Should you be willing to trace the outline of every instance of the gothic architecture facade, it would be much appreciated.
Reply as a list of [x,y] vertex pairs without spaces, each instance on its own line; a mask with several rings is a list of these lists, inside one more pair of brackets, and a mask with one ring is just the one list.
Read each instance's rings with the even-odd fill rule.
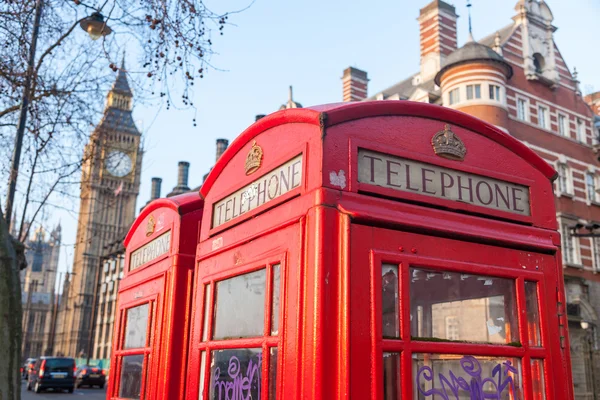
[[102,264],[101,259],[107,245],[124,235],[135,218],[136,210],[136,202],[139,190],[142,158],[141,135],[134,122],[132,115],[132,106],[133,94],[127,79],[124,62],[108,95],[103,118],[92,134],[84,152],[80,194],[80,208],[72,272],[68,281],[65,285],[57,323],[57,331],[55,343],[55,354],[82,357],[91,355],[93,336],[92,326],[96,308]]
[[421,9],[418,19],[420,34],[420,68],[416,73],[369,97],[367,72],[351,67],[344,70],[343,79],[343,101],[380,100],[408,100],[432,103],[462,111],[487,121],[526,144],[555,168],[558,174],[555,184],[556,215],[562,238],[562,252],[566,291],[574,388],[577,399],[591,399],[600,389],[600,362],[597,331],[600,326],[600,238],[588,235],[600,232],[600,164],[598,160],[598,140],[600,125],[600,93],[582,97],[576,71],[563,57],[554,36],[553,14],[545,0],[518,0],[514,15],[509,24],[491,31],[489,36],[476,41],[471,35],[463,47],[458,47],[456,8],[442,0],[435,0]]
[[53,343],[56,307],[55,284],[61,245],[61,227],[59,223],[49,234],[40,226],[35,231],[25,242],[27,264],[27,268],[21,271],[21,289],[23,314],[22,321],[23,330],[22,337],[22,358],[35,358],[41,355],[51,355],[53,351]]

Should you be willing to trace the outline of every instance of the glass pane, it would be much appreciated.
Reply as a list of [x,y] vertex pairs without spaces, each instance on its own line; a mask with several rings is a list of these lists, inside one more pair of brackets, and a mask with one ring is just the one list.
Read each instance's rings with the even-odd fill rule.
[[232,350],[222,350],[212,351],[211,356],[211,378],[209,390],[209,400],[235,399],[254,399],[259,400],[261,391],[261,374],[262,356],[261,349],[234,349]]
[[400,393],[399,377],[400,377],[400,353],[383,353],[383,354],[383,394],[383,400],[398,400],[401,398]]
[[278,348],[274,347],[270,349],[270,354],[269,377],[269,400],[276,400],[277,380],[277,375],[278,353]]
[[272,305],[271,326],[271,335],[277,335],[279,330],[280,289],[280,265],[278,264],[272,267],[273,275]]
[[205,378],[206,360],[205,356],[207,352],[203,351],[201,353],[201,366],[200,370],[199,389],[199,400],[203,400],[204,398]]
[[544,365],[543,360],[539,359],[531,359],[532,378],[533,398],[535,400],[546,400],[545,392],[544,371]]
[[386,338],[399,338],[399,310],[398,306],[399,302],[398,297],[398,265],[384,264],[382,267],[382,335]]
[[515,289],[515,282],[510,279],[450,272],[445,272],[411,268],[410,275],[411,335],[415,338],[433,338],[445,340],[509,344],[519,344]]
[[527,318],[527,323],[529,338],[529,346],[541,346],[540,325],[540,321],[538,301],[537,290],[537,282],[525,281],[525,287]]
[[121,373],[119,393],[119,398],[130,399],[140,399],[141,386],[142,382],[142,374],[144,359],[144,355],[133,355],[131,356],[124,356],[122,359]]
[[125,338],[124,347],[125,349],[138,348],[142,348],[146,346],[147,332],[148,324],[149,304],[147,303],[127,310],[127,318],[125,332]]
[[228,279],[217,283],[216,292],[216,304],[214,328],[214,339],[229,339],[256,336],[262,336],[264,331],[265,298],[266,288],[266,269]]
[[204,296],[204,316],[203,314],[204,321],[202,341],[207,341],[208,339],[208,325],[210,313],[210,298],[209,300],[210,292],[210,284],[205,285]]
[[466,400],[477,399],[520,400],[524,398],[522,387],[520,360],[513,358],[499,358],[480,356],[476,357],[468,356],[429,354],[413,354],[413,376],[415,380],[415,385],[413,391],[413,398],[421,400],[440,399]]

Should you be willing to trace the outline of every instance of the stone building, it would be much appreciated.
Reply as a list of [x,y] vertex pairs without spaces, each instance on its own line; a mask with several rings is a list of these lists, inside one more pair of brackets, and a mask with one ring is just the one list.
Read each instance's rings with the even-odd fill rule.
[[102,258],[106,244],[116,241],[135,219],[137,198],[139,191],[142,158],[141,135],[134,122],[132,114],[133,92],[128,84],[124,60],[108,95],[103,118],[92,133],[83,155],[79,215],[72,272],[66,285],[58,315],[55,354],[76,357],[88,357],[92,350],[92,325]]
[[22,354],[23,359],[52,354],[52,347],[54,326],[53,322],[56,302],[55,291],[55,285],[61,242],[61,227],[59,223],[49,234],[41,227],[37,228],[30,238],[25,242],[26,250],[27,268],[21,271],[21,286],[23,315]]
[[[574,388],[577,399],[592,399],[600,390],[600,370],[597,331],[600,320],[600,238],[579,235],[600,234],[600,190],[598,151],[600,92],[582,98],[575,68],[571,68],[562,56],[554,36],[553,15],[546,1],[522,0],[516,1],[514,17],[506,24],[490,31],[488,36],[475,40],[472,35],[460,48],[457,41],[457,15],[455,7],[441,0],[435,0],[421,9],[418,19],[420,34],[420,67],[416,73],[368,97],[368,73],[353,67],[345,69],[342,79],[344,101],[379,100],[408,100],[438,104],[468,113],[484,120],[522,141],[554,167],[559,173],[554,185],[558,224],[562,237],[562,252],[566,291]],[[453,336],[459,331],[454,326]]]

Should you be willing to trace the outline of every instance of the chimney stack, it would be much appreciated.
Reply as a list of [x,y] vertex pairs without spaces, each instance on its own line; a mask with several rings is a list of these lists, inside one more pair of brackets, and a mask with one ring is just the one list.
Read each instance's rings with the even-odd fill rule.
[[156,200],[156,199],[160,198],[161,194],[161,187],[162,179],[158,177],[153,177],[151,180],[152,184],[151,189],[151,196],[150,201]]
[[216,142],[216,160],[217,162],[223,153],[224,153],[228,146],[229,142],[227,139],[217,139]]
[[343,102],[360,101],[367,99],[368,81],[367,72],[361,70],[353,67],[349,67],[344,70],[342,79],[343,85]]
[[182,188],[188,188],[188,179],[190,162],[180,161],[178,164],[178,182],[177,187]]
[[421,79],[423,83],[433,78],[440,69],[446,57],[455,50],[457,49],[457,17],[455,7],[442,0],[435,0],[420,10],[420,15],[418,19],[420,29]]

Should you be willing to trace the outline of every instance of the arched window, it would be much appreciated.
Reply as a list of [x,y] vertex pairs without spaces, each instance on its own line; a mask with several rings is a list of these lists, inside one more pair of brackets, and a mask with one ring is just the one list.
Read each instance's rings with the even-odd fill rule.
[[535,53],[533,56],[533,60],[536,73],[541,74],[543,74],[543,71],[545,66],[545,62],[543,56],[539,53]]

